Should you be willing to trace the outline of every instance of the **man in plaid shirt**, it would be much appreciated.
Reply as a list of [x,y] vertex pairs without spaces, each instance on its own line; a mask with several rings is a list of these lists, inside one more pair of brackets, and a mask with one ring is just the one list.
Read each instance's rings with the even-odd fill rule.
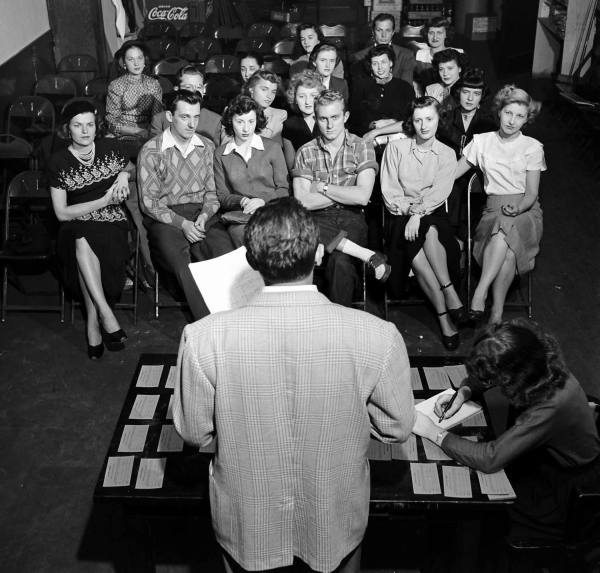
[[370,479],[367,452],[371,435],[384,442],[405,441],[410,435],[415,416],[407,351],[396,326],[364,312],[333,304],[312,285],[313,267],[322,254],[316,222],[294,198],[282,198],[268,204],[252,215],[245,232],[248,263],[262,274],[266,287],[249,306],[226,312],[215,313],[183,329],[173,405],[174,424],[186,442],[201,446],[217,438],[217,448],[209,470],[210,501],[214,530],[223,552],[227,572],[285,570],[295,564],[305,571],[352,573],[359,571],[361,542],[368,522]]

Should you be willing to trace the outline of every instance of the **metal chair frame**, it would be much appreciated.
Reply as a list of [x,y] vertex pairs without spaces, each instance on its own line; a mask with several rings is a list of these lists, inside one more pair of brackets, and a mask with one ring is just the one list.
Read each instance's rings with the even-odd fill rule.
[[173,300],[173,302],[167,303],[161,303],[159,295],[159,274],[157,270],[155,270],[154,279],[154,316],[157,320],[159,317],[159,310],[162,309],[178,308],[183,309],[189,309],[189,306],[187,302]]
[[236,56],[227,54],[213,55],[206,61],[205,68],[205,74],[225,74],[230,75],[239,74],[240,70],[240,61]]
[[236,55],[243,52],[255,52],[259,54],[268,54],[272,53],[272,47],[271,42],[268,38],[262,37],[249,37],[240,39],[237,43],[234,51]]
[[187,42],[181,51],[181,56],[188,61],[203,63],[212,55],[223,53],[223,48],[219,39],[205,37],[196,37]]

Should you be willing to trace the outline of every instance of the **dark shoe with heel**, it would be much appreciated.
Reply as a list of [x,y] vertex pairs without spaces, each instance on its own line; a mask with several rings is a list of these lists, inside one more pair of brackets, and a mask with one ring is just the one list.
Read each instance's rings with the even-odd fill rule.
[[126,333],[121,329],[110,333],[106,332],[102,326],[101,329],[101,333],[104,344],[109,351],[119,351],[125,348],[124,342],[127,338]]
[[87,351],[88,357],[92,360],[97,360],[101,358],[104,352],[104,345],[102,342],[98,345],[91,345],[88,343],[87,347]]
[[480,323],[483,319],[485,312],[484,310],[475,310],[471,308],[469,310],[468,317],[469,315],[469,320],[475,323]]
[[[449,351],[454,351],[458,348],[460,344],[460,340],[459,333],[454,334],[449,336],[442,333],[441,338],[444,348]],[[441,313],[438,313],[438,317],[445,316],[443,315],[449,314],[449,310]]]
[[[451,319],[456,326],[462,325],[469,321],[469,314],[463,304],[459,308],[448,308],[447,311]],[[453,286],[452,282],[441,286],[439,290],[443,291],[448,288]]]
[[386,282],[390,275],[391,271],[391,266],[387,262],[387,257],[383,254],[377,251],[376,250],[367,263],[367,267],[371,269],[375,276],[375,269],[383,264],[385,266],[385,270],[383,275],[378,279],[381,282]]

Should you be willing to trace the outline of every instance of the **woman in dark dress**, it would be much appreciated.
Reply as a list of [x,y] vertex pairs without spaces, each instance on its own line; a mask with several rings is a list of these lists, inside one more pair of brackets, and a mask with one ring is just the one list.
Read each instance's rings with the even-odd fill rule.
[[[538,329],[533,323],[522,319],[488,326],[476,339],[466,364],[468,376],[457,392],[455,400],[443,417],[451,418],[472,395],[479,395],[488,388],[498,386],[516,412],[516,420],[494,441],[474,442],[443,430],[427,417],[418,413],[413,432],[438,444],[446,454],[465,465],[486,473],[492,473],[506,468],[517,497],[510,509],[511,525],[510,535],[514,538],[559,539],[563,537],[568,504],[575,487],[600,483],[600,441],[590,405],[580,384],[564,365],[556,340]],[[439,398],[435,408],[436,415],[441,416],[451,396],[446,395]]]
[[63,111],[64,133],[71,141],[69,147],[54,154],[50,162],[50,184],[52,201],[55,213],[61,224],[58,236],[58,251],[65,285],[75,298],[83,298],[86,314],[86,330],[89,358],[100,359],[105,345],[110,350],[122,350],[126,337],[110,307],[119,297],[124,285],[126,264],[129,256],[128,241],[128,220],[122,204],[129,194],[128,180],[135,169],[113,138],[95,141],[97,126],[96,110],[90,102],[78,101],[67,106]]

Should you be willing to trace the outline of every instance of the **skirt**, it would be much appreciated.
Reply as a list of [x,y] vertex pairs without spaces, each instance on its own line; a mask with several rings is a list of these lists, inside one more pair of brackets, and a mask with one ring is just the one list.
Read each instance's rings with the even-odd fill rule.
[[411,269],[412,261],[423,247],[427,233],[432,226],[436,228],[440,243],[446,251],[447,265],[450,279],[457,289],[459,288],[460,276],[460,248],[450,224],[449,218],[443,205],[431,213],[421,218],[418,237],[413,241],[407,241],[404,235],[406,225],[410,219],[410,215],[392,215],[388,232],[388,247],[387,252],[388,260],[392,267],[392,271],[388,282],[390,293],[397,298],[402,298],[406,289],[406,282]]
[[533,270],[535,263],[535,257],[539,251],[539,246],[543,231],[542,216],[542,211],[537,199],[530,209],[514,217],[504,215],[501,210],[502,206],[510,203],[514,204],[522,195],[489,195],[481,218],[474,233],[474,242],[473,255],[478,264],[482,265],[484,251],[489,239],[500,231],[504,233],[508,246],[515,255],[517,274],[522,275]]
[[108,303],[113,304],[119,299],[123,288],[126,276],[126,267],[129,256],[128,231],[129,226],[127,221],[120,221],[110,222],[73,220],[62,224],[58,233],[57,248],[61,271],[65,287],[72,297],[78,300],[83,299],[79,281],[79,274],[75,251],[75,240],[79,238],[85,238],[100,262],[102,288]]

